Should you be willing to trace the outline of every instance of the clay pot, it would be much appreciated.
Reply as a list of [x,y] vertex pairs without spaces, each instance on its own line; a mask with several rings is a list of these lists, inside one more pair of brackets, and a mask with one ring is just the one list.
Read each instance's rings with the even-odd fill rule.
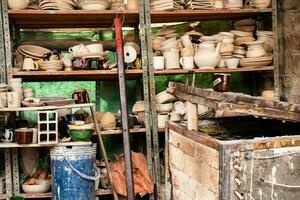
[[30,0],[8,0],[8,7],[13,10],[21,10],[26,9],[29,4]]
[[33,135],[33,130],[31,129],[23,128],[19,128],[21,129],[16,129],[15,132],[16,136],[16,140],[18,144],[28,144],[32,143]]

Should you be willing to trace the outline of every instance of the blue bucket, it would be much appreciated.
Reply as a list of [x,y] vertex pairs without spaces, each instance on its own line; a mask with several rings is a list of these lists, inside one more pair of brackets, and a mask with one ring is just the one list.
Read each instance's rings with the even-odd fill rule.
[[97,174],[95,163],[96,157],[96,145],[91,146],[84,146],[62,147],[53,147],[50,152],[51,162],[52,184],[52,199],[57,200],[95,200],[95,181],[100,178],[100,174]]

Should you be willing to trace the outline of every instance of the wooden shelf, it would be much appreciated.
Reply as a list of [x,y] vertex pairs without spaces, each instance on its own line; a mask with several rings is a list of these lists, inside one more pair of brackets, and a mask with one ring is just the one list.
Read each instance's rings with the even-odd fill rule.
[[53,10],[8,10],[10,21],[19,28],[82,28],[89,28],[93,27],[102,28],[100,27],[108,28],[112,26],[114,18],[117,16],[115,15],[123,16],[125,20],[124,22],[124,26],[137,26],[139,23],[139,11],[125,11],[103,10],[91,10],[93,11],[85,10],[63,10],[65,11]]
[[[119,130],[115,130],[101,131],[100,133],[103,135],[118,135],[122,134],[122,130],[118,129]],[[130,129],[130,133],[133,134],[143,134],[147,131],[146,130],[145,128],[133,128],[135,129]],[[160,133],[164,133],[165,131],[165,129],[159,129],[158,132]]]
[[[19,195],[23,197],[26,199],[35,199],[48,198],[52,198],[52,193],[50,192],[46,193],[39,193],[35,194],[23,193]],[[112,193],[112,191],[108,189],[109,190],[105,189],[97,189],[99,190],[95,191],[95,195],[98,196],[111,195]],[[5,199],[4,197],[3,199]]]
[[269,9],[232,9],[210,10],[186,10],[164,11],[151,11],[151,22],[154,23],[178,22],[181,22],[190,21],[188,22],[197,21],[213,20],[230,19],[255,16],[262,14],[268,14],[272,13],[272,8],[267,8]]
[[155,73],[157,75],[162,75],[183,74],[202,73],[229,73],[240,72],[244,72],[263,71],[270,71],[274,70],[274,67],[272,66],[257,67],[253,66],[254,67],[248,67],[232,69],[223,68],[209,69],[195,69],[191,70],[177,69],[156,70]]
[[6,107],[4,108],[0,108],[0,112],[12,112],[27,111],[31,111],[48,110],[52,110],[65,109],[78,108],[91,107],[95,105],[92,103],[88,103],[86,104],[73,104],[62,106],[48,106],[32,107],[28,107],[10,108]]
[[25,148],[42,147],[46,147],[63,146],[81,146],[92,145],[92,142],[69,142],[65,143],[51,144],[32,144],[22,145],[15,143],[0,143],[0,148]]
[[[23,71],[19,71],[13,72],[13,77],[18,78],[22,78],[24,82],[25,81],[31,81],[29,82],[36,81],[76,81],[109,80],[115,80],[119,77],[118,76],[117,70],[75,70],[71,71],[56,71],[52,72],[44,71],[29,71],[31,72]],[[126,70],[126,79],[134,79],[141,78],[142,76],[142,70],[130,69],[132,70]]]
[[[89,81],[98,80],[116,80],[118,77],[117,71],[113,70],[80,70],[76,71],[58,71],[54,72],[40,71],[33,71],[29,72],[23,71],[19,71],[13,72],[13,78],[22,78],[24,82],[28,81],[32,82],[37,81],[86,81],[91,80]],[[274,66],[257,67],[252,67],[232,69],[212,69],[214,70],[206,69],[201,69],[187,70],[179,69],[157,70],[155,72],[156,75],[166,75],[178,74],[201,73],[215,73],[222,72],[226,73],[233,72],[241,72],[264,71],[270,71],[274,69]],[[137,79],[142,78],[142,70],[132,69],[126,71],[126,79]]]

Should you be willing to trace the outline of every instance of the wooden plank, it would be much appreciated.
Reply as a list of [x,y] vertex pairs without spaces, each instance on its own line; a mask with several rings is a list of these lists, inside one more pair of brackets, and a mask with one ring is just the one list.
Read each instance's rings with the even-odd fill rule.
[[[110,130],[104,131],[100,131],[101,135],[118,135],[122,134],[122,130],[121,129],[117,129],[115,130]],[[144,128],[132,128],[134,129],[130,129],[130,133],[139,133],[143,134],[146,133],[146,129]],[[166,129],[162,128],[158,130],[160,133],[164,133],[166,131],[164,130]]]
[[[94,80],[113,80],[117,79],[117,70],[74,70],[72,71],[58,71],[54,72],[40,71],[29,71],[31,72],[23,71],[13,71],[13,77],[17,78],[21,78],[25,81],[71,81]],[[271,65],[266,67],[256,68],[257,67],[250,68],[226,69],[204,70],[199,69],[189,70],[178,69],[174,70],[156,70],[155,73],[157,75],[170,75],[180,74],[203,73],[216,73],[221,72],[225,73],[236,72],[240,72],[263,71],[269,71],[274,69]],[[132,69],[126,71],[126,79],[137,79],[142,77],[142,70]]]
[[156,70],[155,73],[157,75],[162,75],[179,74],[184,74],[203,73],[229,73],[240,72],[244,72],[263,71],[271,71],[275,68],[272,66],[266,66],[260,67],[252,66],[254,67],[241,68],[231,69],[225,68],[207,69],[195,69],[191,70],[177,69]]
[[27,107],[11,108],[3,107],[5,108],[0,108],[0,112],[10,112],[27,111],[32,111],[49,110],[67,109],[78,108],[92,107],[95,105],[92,103],[89,103],[85,104],[73,104],[62,106],[49,106],[31,107]]
[[51,144],[32,144],[22,145],[15,143],[0,143],[0,148],[25,148],[42,147],[47,147],[64,146],[83,146],[92,145],[92,142],[69,142],[65,143]]
[[272,9],[267,8],[269,9],[237,9],[205,10],[185,10],[163,11],[151,11],[151,19],[152,23],[178,22],[182,22],[189,21],[189,22],[196,21],[217,20],[224,19],[230,19],[255,16],[263,14],[270,14],[272,13]]
[[[71,71],[57,71],[53,72],[43,71],[29,71],[31,72],[23,71],[17,71],[13,72],[13,77],[16,78],[22,78],[24,82],[25,81],[33,82],[34,81],[86,81],[91,80],[89,81],[96,80],[114,80],[118,78],[117,70],[75,70]],[[142,70],[141,70],[129,69],[131,70],[126,70],[126,79],[136,79],[141,78],[142,74]]]
[[9,18],[17,27],[22,28],[73,28],[102,27],[111,27],[114,19],[116,15],[123,16],[124,18],[124,26],[135,26],[139,24],[139,11],[130,11],[98,10],[42,10],[9,10]]
[[281,110],[292,112],[300,112],[300,105],[298,104],[291,104],[287,102],[269,100],[258,97],[255,97],[248,95],[237,93],[227,92],[229,93],[224,93],[216,92],[210,89],[204,89],[193,87],[178,83],[173,82],[169,82],[169,87],[170,91],[176,90],[183,93],[192,95],[194,96],[205,97],[205,98],[217,101],[224,101],[228,103],[248,103],[257,105],[263,107]]

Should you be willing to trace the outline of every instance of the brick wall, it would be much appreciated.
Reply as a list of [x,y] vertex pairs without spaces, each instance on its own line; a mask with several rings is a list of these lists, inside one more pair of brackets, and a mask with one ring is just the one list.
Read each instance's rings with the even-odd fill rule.
[[180,134],[170,130],[169,145],[170,160],[169,160],[172,182],[173,200],[217,200],[219,197],[219,156],[217,151],[183,136]]
[[289,102],[296,103],[300,103],[300,88],[299,90],[300,84],[300,0],[281,0],[282,10],[281,8],[283,27],[283,48],[284,54],[283,52],[284,59],[283,90],[284,96]]

